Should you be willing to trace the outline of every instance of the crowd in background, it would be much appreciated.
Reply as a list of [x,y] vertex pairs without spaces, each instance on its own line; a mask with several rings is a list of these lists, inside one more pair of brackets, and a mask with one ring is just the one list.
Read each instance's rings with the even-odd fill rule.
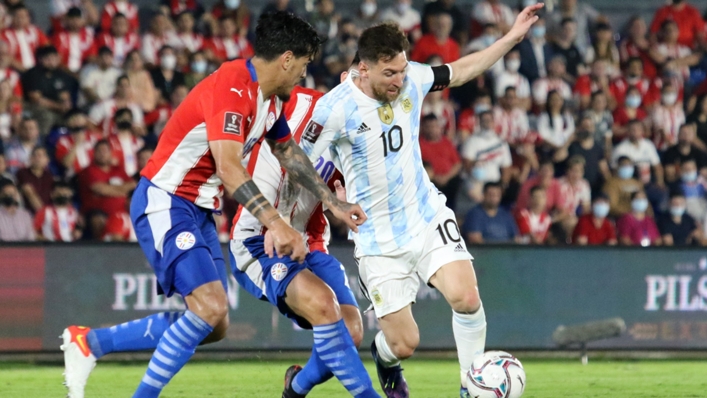
[[[430,94],[424,99],[420,146],[427,173],[458,215],[462,235],[472,244],[493,243],[603,245],[707,245],[707,93],[707,27],[700,12],[686,1],[677,0],[657,10],[650,21],[635,16],[624,26],[611,26],[608,19],[589,5],[575,0],[559,0],[553,10],[547,10],[520,44],[482,76],[460,87]],[[135,240],[128,212],[131,193],[170,115],[195,85],[225,61],[253,56],[252,37],[257,17],[242,0],[220,0],[207,10],[198,0],[160,0],[149,11],[149,26],[141,26],[138,7],[126,0],[45,0],[53,9],[49,30],[39,29],[23,0],[1,0],[0,5],[0,241]],[[340,73],[349,67],[355,55],[357,39],[363,29],[383,21],[396,21],[412,43],[409,60],[436,65],[451,62],[467,54],[485,49],[510,29],[520,8],[537,1],[478,0],[467,10],[455,5],[455,0],[435,0],[416,11],[409,0],[396,0],[388,7],[380,7],[375,0],[363,0],[353,15],[340,15],[333,0],[317,0],[302,12],[287,0],[272,0],[261,11],[287,10],[306,18],[327,41],[302,84],[325,92],[338,83]],[[225,240],[236,204],[226,200],[223,214],[215,218]],[[346,232],[334,223],[334,236],[343,238]]]

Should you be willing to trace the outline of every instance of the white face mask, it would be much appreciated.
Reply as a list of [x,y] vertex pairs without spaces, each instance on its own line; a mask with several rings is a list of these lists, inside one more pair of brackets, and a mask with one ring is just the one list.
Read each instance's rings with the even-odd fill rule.
[[377,7],[376,3],[363,3],[361,6],[361,12],[364,17],[369,17],[373,16],[376,12],[377,11]]
[[666,93],[661,96],[663,104],[670,106],[674,105],[677,101],[678,97],[677,93]]
[[506,70],[512,73],[516,73],[519,69],[521,63],[520,59],[510,59],[505,62]]
[[410,8],[410,4],[406,3],[399,3],[395,5],[395,8],[399,14],[405,14]]
[[226,8],[231,10],[236,9],[240,6],[240,0],[224,0],[224,4]]
[[176,56],[168,54],[161,57],[160,61],[160,65],[163,69],[170,70],[174,70],[176,66],[177,61]]

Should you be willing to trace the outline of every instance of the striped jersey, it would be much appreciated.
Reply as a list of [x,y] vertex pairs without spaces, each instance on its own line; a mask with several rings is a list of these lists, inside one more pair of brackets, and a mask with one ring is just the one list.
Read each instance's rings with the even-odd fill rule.
[[[266,199],[276,208],[283,218],[289,220],[292,227],[303,235],[311,251],[317,250],[325,252],[330,237],[328,221],[324,215],[320,199],[308,191],[296,186],[288,180],[287,174],[281,166],[268,145],[259,143],[254,148],[248,163],[247,170]],[[283,114],[286,119],[295,141],[299,143],[306,126],[311,118],[316,102],[324,95],[318,91],[296,86],[292,93],[291,99],[283,105]],[[232,239],[241,240],[265,233],[266,229],[257,219],[240,205],[234,218],[231,234]],[[313,165],[325,182],[330,182],[335,172],[335,167],[329,152],[325,151]]]
[[316,105],[313,116],[302,137],[302,147],[314,163],[321,155],[330,150],[347,183],[347,201],[359,204],[369,217],[352,236],[362,255],[379,255],[389,253],[404,246],[425,229],[446,200],[430,181],[423,167],[419,139],[422,100],[430,90],[443,88],[436,81],[436,72],[428,65],[409,62],[399,97],[393,103],[383,103],[369,97],[356,86],[350,73],[346,80],[323,97]]
[[237,60],[225,63],[216,71],[197,85],[174,112],[162,132],[156,149],[141,174],[159,188],[188,200],[200,207],[208,209],[220,209],[223,188],[222,182],[216,174],[215,161],[209,147],[209,141],[232,140],[243,143],[242,159],[245,167],[248,162],[248,157],[255,145],[265,137],[279,141],[289,140],[291,136],[286,121],[280,118],[282,103],[276,96],[265,99],[259,86],[255,70],[249,60]]

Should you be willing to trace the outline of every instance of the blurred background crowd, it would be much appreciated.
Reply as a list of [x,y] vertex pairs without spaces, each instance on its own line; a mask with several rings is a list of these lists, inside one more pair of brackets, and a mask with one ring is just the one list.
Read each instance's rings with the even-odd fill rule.
[[[424,100],[420,144],[427,173],[457,214],[462,234],[470,244],[497,243],[573,245],[707,245],[707,56],[707,26],[697,4],[679,0],[652,9],[651,19],[638,14],[618,26],[589,4],[576,0],[551,0],[528,36],[484,75],[459,88],[429,94]],[[304,0],[303,4],[280,0],[258,5],[257,13],[241,0],[165,0],[135,3],[127,0],[1,0],[0,5],[0,241],[135,241],[128,213],[131,192],[170,115],[194,86],[225,61],[252,56],[253,29],[260,14],[284,9],[304,17],[327,39],[318,58],[312,63],[303,85],[325,92],[338,83],[340,73],[348,68],[355,56],[357,39],[364,28],[387,20],[398,23],[412,44],[408,59],[437,66],[489,46],[510,29],[519,10],[537,0],[474,0],[461,5],[452,0],[437,0],[413,6],[411,0],[349,2],[340,10],[334,0]],[[227,200],[222,214],[216,217],[224,241],[237,204]],[[334,239],[345,239],[346,231],[334,223]]]

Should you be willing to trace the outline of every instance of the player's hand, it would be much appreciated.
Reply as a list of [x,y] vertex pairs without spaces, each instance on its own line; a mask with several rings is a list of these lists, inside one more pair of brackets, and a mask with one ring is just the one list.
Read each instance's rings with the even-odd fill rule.
[[[349,228],[355,232],[358,232],[358,226],[363,224],[367,219],[366,214],[358,204],[353,204],[340,200],[336,200],[338,201],[328,208],[335,217],[344,222]],[[337,190],[337,197],[338,195],[338,188]]]
[[280,259],[283,256],[289,256],[294,260],[303,263],[307,252],[303,240],[302,235],[289,226],[283,219],[275,223],[267,232],[265,236],[264,249],[267,255],[272,258],[276,253]]
[[334,183],[335,191],[337,199],[343,202],[347,201],[346,200],[346,189],[343,185],[340,180],[335,180]]
[[526,35],[532,26],[539,18],[536,13],[545,6],[543,3],[538,3],[527,7],[521,11],[517,17],[515,22],[508,35],[515,43],[520,43]]

